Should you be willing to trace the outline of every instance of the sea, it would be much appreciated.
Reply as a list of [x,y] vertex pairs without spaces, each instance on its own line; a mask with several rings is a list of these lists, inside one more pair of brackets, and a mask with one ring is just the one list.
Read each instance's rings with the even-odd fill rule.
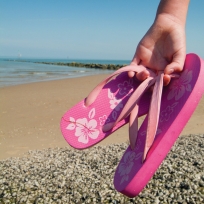
[[19,58],[0,58],[0,87],[11,86],[21,84],[36,82],[62,79],[79,77],[100,74],[108,74],[114,72],[110,70],[104,70],[91,68],[87,68],[66,66],[52,65],[37,63],[38,62],[52,62],[56,63],[57,62],[68,63],[73,62],[86,63],[109,64],[118,64],[122,65],[131,63],[127,60],[113,60],[79,59],[49,59]]

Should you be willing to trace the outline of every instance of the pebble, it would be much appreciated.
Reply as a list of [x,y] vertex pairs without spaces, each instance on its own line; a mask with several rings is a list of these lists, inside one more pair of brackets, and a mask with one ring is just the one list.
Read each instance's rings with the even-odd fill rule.
[[0,203],[66,203],[70,204],[83,203],[111,203],[115,204],[122,203],[126,204],[133,203],[183,203],[192,204],[204,203],[204,134],[195,135],[181,136],[172,148],[170,152],[144,190],[136,198],[129,198],[119,193],[114,189],[113,182],[113,178],[115,170],[128,144],[124,143],[120,144],[114,144],[106,146],[98,146],[85,150],[77,150],[69,148],[60,148],[30,151],[24,157],[18,158],[11,158],[0,161]]

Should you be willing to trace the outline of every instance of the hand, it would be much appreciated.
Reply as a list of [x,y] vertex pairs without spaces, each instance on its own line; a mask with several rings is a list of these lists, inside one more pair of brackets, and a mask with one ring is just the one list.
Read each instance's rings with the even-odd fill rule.
[[[156,20],[147,32],[138,45],[133,59],[131,64],[141,64],[146,67],[156,72],[159,71],[164,71],[164,85],[168,85],[171,78],[169,74],[182,71],[184,64],[186,53],[185,30],[185,26],[174,19],[174,17],[167,14],[162,14],[157,16]],[[140,72],[135,75],[140,80],[144,80],[149,76],[148,72]],[[136,74],[129,71],[129,76],[132,77]]]

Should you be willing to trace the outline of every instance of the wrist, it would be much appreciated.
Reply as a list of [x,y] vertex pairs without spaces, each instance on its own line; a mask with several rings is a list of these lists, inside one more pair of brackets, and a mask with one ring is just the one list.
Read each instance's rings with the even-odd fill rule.
[[160,27],[160,26],[164,28],[166,27],[167,28],[178,26],[184,28],[185,28],[185,21],[180,20],[180,19],[173,15],[165,13],[161,13],[157,15],[155,19],[154,24],[155,25],[158,27]]
[[157,18],[162,18],[164,17],[174,22],[183,26],[185,26],[187,13],[188,9],[189,1],[191,0],[161,0],[157,10],[157,12],[155,20],[159,19]]

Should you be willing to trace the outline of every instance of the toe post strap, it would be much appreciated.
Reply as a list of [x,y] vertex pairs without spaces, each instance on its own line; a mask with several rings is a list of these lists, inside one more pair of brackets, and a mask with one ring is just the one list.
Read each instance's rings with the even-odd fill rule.
[[155,83],[151,100],[150,107],[148,115],[148,122],[146,138],[144,151],[143,158],[143,163],[146,158],[148,152],[153,143],[156,133],[158,125],[159,119],[160,109],[161,103],[161,99],[163,87],[163,78],[164,74],[160,72],[156,79]]
[[87,107],[91,105],[96,99],[102,89],[106,84],[107,83],[114,77],[124,72],[127,72],[132,71],[138,73],[143,71],[146,70],[149,72],[150,77],[154,77],[155,75],[155,73],[153,71],[149,70],[143,66],[141,65],[128,65],[130,66],[126,66],[119,69],[113,73],[104,80],[97,85],[91,92],[88,96],[85,101],[85,106]]

